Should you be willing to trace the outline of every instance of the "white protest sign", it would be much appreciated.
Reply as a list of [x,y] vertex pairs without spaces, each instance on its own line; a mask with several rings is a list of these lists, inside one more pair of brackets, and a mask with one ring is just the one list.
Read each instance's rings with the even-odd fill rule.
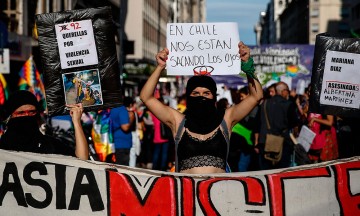
[[0,49],[0,73],[5,74],[9,74],[10,72],[10,58],[9,49],[5,48],[7,49]]
[[306,151],[307,152],[308,152],[313,141],[316,135],[312,130],[307,127],[308,126],[303,125],[300,131],[299,137],[297,139],[298,143],[302,145]]
[[169,50],[169,54],[167,62],[167,75],[191,75],[211,73],[211,75],[216,75],[237,74],[241,71],[240,66],[240,58],[238,51],[239,36],[237,23],[167,23],[167,47]]
[[338,106],[342,107],[355,108],[359,109],[360,103],[360,59],[360,54],[348,53],[336,51],[332,51],[328,50],[326,56],[323,79],[320,98],[320,104]]
[[56,35],[57,40],[59,49],[59,53],[61,62],[61,68],[64,69],[77,67],[98,64],[98,59],[94,37],[92,22],[91,20],[83,20],[74,22],[59,24],[55,25]]

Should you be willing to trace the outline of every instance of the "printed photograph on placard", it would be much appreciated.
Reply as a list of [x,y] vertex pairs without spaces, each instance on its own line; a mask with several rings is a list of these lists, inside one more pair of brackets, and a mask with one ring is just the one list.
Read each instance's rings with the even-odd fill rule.
[[103,100],[100,82],[99,69],[93,69],[91,70],[87,70],[68,73],[62,74],[62,78],[63,82],[65,99],[66,105],[80,103],[82,103],[84,107],[94,106],[99,105],[103,105]]

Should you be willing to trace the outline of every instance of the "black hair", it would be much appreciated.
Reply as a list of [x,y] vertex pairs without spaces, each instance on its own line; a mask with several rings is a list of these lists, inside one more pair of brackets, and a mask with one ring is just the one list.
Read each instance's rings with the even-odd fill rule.
[[129,96],[125,97],[123,102],[125,107],[129,107],[130,105],[134,104],[134,99],[131,97],[127,97]]
[[243,88],[239,89],[239,94],[242,94],[240,93],[248,95],[249,94],[249,90],[248,86],[244,86],[246,87],[241,87]]

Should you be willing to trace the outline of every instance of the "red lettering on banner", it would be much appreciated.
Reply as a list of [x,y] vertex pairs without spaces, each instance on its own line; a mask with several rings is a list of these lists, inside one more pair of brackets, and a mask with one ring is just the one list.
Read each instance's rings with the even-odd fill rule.
[[194,180],[193,178],[185,177],[181,177],[181,184],[182,193],[181,200],[182,208],[181,206],[182,215],[185,216],[191,216],[195,215],[195,195]]
[[222,181],[238,181],[242,183],[244,187],[245,201],[247,205],[265,205],[266,200],[265,199],[265,191],[264,187],[262,183],[259,179],[250,177],[236,177],[232,178],[218,178],[207,180],[202,181],[198,183],[198,197],[200,206],[204,214],[208,216],[216,215],[220,215],[218,211],[215,208],[211,200],[210,191],[213,184]]
[[158,177],[155,179],[145,197],[142,199],[136,187],[129,176],[125,174],[112,171],[107,172],[109,184],[109,189],[110,215],[118,216],[121,215],[150,215],[175,216],[177,211],[177,197],[176,182],[174,178],[169,176],[162,177]]
[[322,168],[318,168],[306,170],[297,171],[281,173],[272,174],[266,176],[268,184],[268,188],[270,200],[269,199],[271,215],[274,216],[284,216],[285,212],[284,191],[285,191],[283,181],[285,179],[298,179],[302,178],[323,177],[331,177],[330,171],[326,167]]
[[[360,194],[352,194],[350,184],[350,171],[359,171],[360,169],[360,161],[355,161],[357,162],[351,162],[340,164],[334,165],[337,181],[336,187],[338,199],[340,204],[341,214],[346,216],[349,215],[360,215]],[[354,180],[357,184],[358,184],[358,181]]]

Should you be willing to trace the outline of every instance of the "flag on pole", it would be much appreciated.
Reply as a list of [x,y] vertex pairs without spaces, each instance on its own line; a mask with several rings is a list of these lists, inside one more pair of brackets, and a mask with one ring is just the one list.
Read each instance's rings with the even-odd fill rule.
[[37,69],[33,60],[33,59],[32,55],[24,64],[19,73],[20,79],[18,85],[20,90],[26,90],[31,92],[37,97],[38,101],[46,100],[45,99],[45,90],[41,75]]

